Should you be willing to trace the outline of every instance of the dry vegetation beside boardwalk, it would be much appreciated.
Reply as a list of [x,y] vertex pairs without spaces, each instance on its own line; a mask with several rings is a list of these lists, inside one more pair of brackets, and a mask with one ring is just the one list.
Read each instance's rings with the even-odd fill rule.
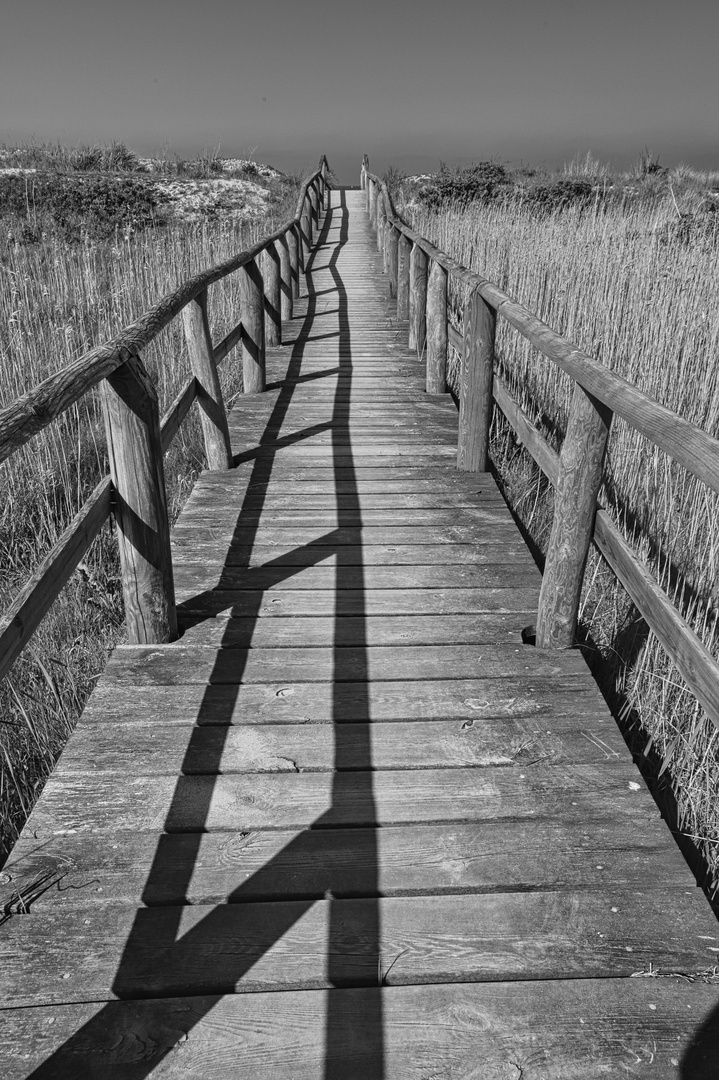
[[[199,205],[193,196],[207,180],[207,162],[181,164],[179,178],[187,190],[186,211],[138,219],[136,201],[103,197],[136,176],[125,171],[134,161],[121,155],[114,171],[92,173],[73,167],[65,148],[30,148],[13,155],[0,152],[0,167],[37,170],[0,173],[0,408],[116,332],[184,279],[243,250],[294,213],[299,183],[254,162],[249,172],[253,189],[258,181],[266,193],[261,212],[247,206],[246,187],[238,188],[234,206]],[[116,543],[108,525],[0,688],[0,861],[11,846],[112,648],[121,635],[122,611]],[[5,610],[27,576],[60,535],[100,477],[108,472],[99,397],[94,393],[87,396],[0,467],[0,610]],[[164,459],[171,514],[175,518],[205,460],[198,419],[190,416]],[[174,321],[142,356],[157,383],[161,411],[168,406],[190,374],[182,327]],[[217,342],[236,323],[239,300],[237,280],[229,278],[215,285],[209,295],[210,324]],[[226,402],[241,390],[241,366],[231,357],[219,368]],[[36,194],[19,215],[15,199],[4,199],[3,174]],[[248,163],[233,162],[225,172],[240,183]],[[178,183],[178,172],[160,161],[157,174]],[[89,210],[86,201],[88,176],[100,196]],[[48,176],[49,201],[43,203],[37,177]],[[153,189],[141,178],[143,208]],[[105,167],[113,168],[112,148],[106,148]],[[63,203],[57,192],[71,193]]]
[[[719,174],[700,174],[686,167],[668,171],[646,154],[632,175],[614,176],[591,159],[576,162],[555,177],[510,173],[492,163],[407,183],[394,176],[396,202],[413,227],[456,259],[494,281],[567,338],[677,412],[719,438]],[[590,553],[581,611],[581,630],[595,671],[647,775],[655,778],[660,801],[708,868],[707,884],[714,893],[719,882],[719,733],[706,717],[596,551]],[[719,608],[719,499],[618,418],[614,421],[601,500],[714,655],[719,654],[717,627]],[[501,322],[497,342],[499,372],[546,439],[559,449],[567,420],[570,380]],[[494,463],[510,503],[542,558],[551,525],[552,491],[499,413],[495,418],[492,449]],[[466,298],[457,287],[451,301],[457,325]]]

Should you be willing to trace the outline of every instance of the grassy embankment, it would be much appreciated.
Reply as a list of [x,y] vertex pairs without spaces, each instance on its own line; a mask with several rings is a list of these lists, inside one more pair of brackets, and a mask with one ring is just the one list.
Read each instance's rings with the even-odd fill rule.
[[[719,174],[701,174],[684,167],[667,172],[646,156],[633,174],[615,175],[592,160],[576,161],[557,177],[511,172],[490,164],[408,184],[392,174],[398,207],[414,227],[461,262],[493,280],[574,343],[716,437],[719,422]],[[719,886],[719,733],[693,699],[671,663],[595,550],[587,565],[580,628],[598,678],[668,816],[695,847],[711,893]],[[619,419],[613,426],[601,499],[714,655],[718,655],[717,614],[719,610],[719,500]],[[500,372],[545,438],[558,450],[565,429],[570,388],[568,379],[499,319],[497,348]],[[509,501],[542,556],[546,548],[552,513],[552,491],[500,415],[493,422],[492,458]],[[456,325],[465,297],[455,286],[450,300]],[[457,357],[450,367],[456,385]]]
[[[211,155],[192,162],[141,162],[123,146],[97,148],[30,147],[0,151],[0,408],[121,329],[189,275],[232,256],[294,214],[299,183],[252,162],[226,161]],[[0,688],[0,866],[73,726],[109,650],[121,637],[122,612],[116,547],[109,524]],[[66,527],[100,477],[108,472],[98,393],[88,395],[0,468],[0,612],[6,609],[22,583]],[[142,355],[157,384],[162,412],[190,375],[180,320],[175,320]],[[172,516],[178,513],[204,460],[199,422],[193,410],[164,461]],[[213,286],[209,293],[210,322],[216,342],[238,321],[238,282],[232,278]],[[226,405],[241,391],[241,370],[234,353],[220,368]]]

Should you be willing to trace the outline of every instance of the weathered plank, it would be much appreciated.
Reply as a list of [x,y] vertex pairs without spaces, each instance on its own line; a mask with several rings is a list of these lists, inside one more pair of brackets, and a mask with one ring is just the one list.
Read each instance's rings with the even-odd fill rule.
[[45,913],[40,926],[33,915],[13,917],[0,943],[0,1009],[132,997],[152,998],[191,994],[221,994],[377,985],[390,986],[511,980],[625,977],[650,968],[658,974],[694,976],[713,967],[719,945],[719,928],[699,889],[631,892],[613,888],[597,892],[593,890],[423,897],[279,902],[133,909],[101,906],[70,913]]
[[163,830],[167,832],[244,831],[256,829],[321,828],[378,825],[540,818],[573,811],[578,819],[597,800],[644,803],[647,808],[653,803],[638,771],[631,764],[555,765],[540,769],[496,767],[422,770],[421,786],[413,771],[385,770],[369,774],[360,772],[312,773],[264,773],[232,775],[200,775],[172,777],[67,774],[51,777],[27,825],[37,839],[65,833]]
[[27,836],[20,840],[0,877],[3,905],[22,912],[29,903],[32,911],[81,909],[91,904],[201,904],[266,900],[277,895],[299,899],[323,899],[329,890],[333,897],[372,896],[416,896],[537,890],[629,888],[643,889],[694,888],[694,881],[655,808],[643,800],[610,807],[584,804],[580,819],[571,807],[546,818],[390,826],[371,828],[158,834],[150,832],[118,832],[109,838],[106,834],[82,833],[36,839]]
[[205,1080],[211,1062],[213,1080],[325,1080],[329,1074],[350,1080],[414,1080],[418,1077],[472,1077],[481,1061],[484,1076],[532,1080],[570,1080],[601,1075],[641,1078],[650,1073],[657,1080],[714,1080],[719,1049],[715,986],[669,979],[610,979],[345,989],[167,999],[8,1010],[2,1014],[8,1047],[6,1080],[21,1080],[52,1055],[52,1076],[74,1075],[89,1080],[104,1080],[109,1070],[120,1080],[152,1075],[167,1080]]

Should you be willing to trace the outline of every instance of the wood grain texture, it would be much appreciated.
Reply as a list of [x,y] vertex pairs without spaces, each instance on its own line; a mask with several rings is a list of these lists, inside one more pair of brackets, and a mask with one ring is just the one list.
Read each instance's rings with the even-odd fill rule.
[[114,491],[114,511],[120,554],[126,627],[129,641],[139,643],[159,643],[173,640],[177,634],[177,626],[159,416],[155,389],[138,356],[134,357],[109,376],[103,385],[103,408],[109,459]]
[[325,1080],[328,1074],[352,1080],[416,1080],[420,1077],[474,1078],[480,1061],[484,1076],[512,1080],[571,1080],[600,1075],[640,1078],[649,1073],[658,1080],[714,1080],[718,1041],[715,1022],[716,987],[669,978],[665,979],[611,979],[394,987],[346,989],[186,998],[4,1011],[3,1022],[11,1052],[7,1062],[6,1080],[20,1080],[54,1052],[53,1076],[81,1075],[86,1080],[104,1080],[109,1070],[121,1080],[150,1075],[168,1080],[207,1080],[209,1062],[213,1080]]
[[493,400],[492,396],[496,315],[477,293],[473,291],[467,302],[464,314],[464,330],[461,372],[457,468],[461,470],[472,472],[486,472],[489,467],[489,442]]
[[447,271],[437,262],[433,260],[428,273],[426,307],[426,340],[427,350],[426,373],[426,388],[428,394],[444,394],[446,390],[447,334]]
[[240,273],[242,324],[243,387],[245,394],[263,392],[266,384],[265,364],[264,295],[264,286],[262,276],[254,260],[244,265]]
[[424,352],[426,337],[427,260],[427,256],[419,245],[412,244],[410,260],[409,306],[409,324],[408,347],[415,350],[418,356],[422,357]]
[[161,420],[161,439],[163,454],[167,452],[197,396],[198,386],[197,379],[193,376],[184,386],[178,394]]
[[[293,276],[288,238],[289,234],[287,232],[276,244],[280,261],[280,324],[290,321],[293,315]],[[280,338],[281,336],[281,325],[280,327]]]
[[560,456],[560,472],[555,496],[553,521],[548,545],[537,618],[536,644],[540,648],[570,649],[574,643],[585,564],[593,532],[597,497],[602,480],[604,458],[612,414],[590,397],[577,384],[574,391],[566,433]]
[[[311,905],[303,901],[135,909],[123,907],[69,914],[47,913],[40,934],[32,916],[14,918],[0,942],[0,1009],[133,997],[167,997],[188,994],[227,994],[378,985],[389,986],[552,979],[625,978],[650,967],[658,973],[691,976],[712,966],[719,941],[719,930],[699,890],[670,889],[666,895],[610,889],[573,891],[318,901]],[[120,980],[116,976],[116,957],[131,940]]]
[[628,803],[642,804],[647,810],[654,804],[635,767],[628,763],[582,765],[554,764],[538,770],[503,767],[422,769],[421,785],[413,771],[383,769],[372,774],[371,784],[364,773],[351,771],[266,773],[241,774],[241,781],[231,774],[170,777],[163,776],[98,774],[78,776],[70,773],[51,777],[28,820],[28,828],[37,840],[66,834],[161,830],[168,833],[358,827],[552,818],[557,815],[574,813],[578,819],[598,800],[619,806]]
[[261,268],[264,290],[264,317],[265,343],[266,347],[275,347],[281,344],[281,278],[280,255],[276,244],[268,244],[262,254]]
[[398,231],[397,292],[397,319],[406,322],[409,318],[410,262],[412,244],[403,234]]
[[[585,804],[580,829],[573,813],[560,812],[549,818],[388,826],[379,829],[339,829],[251,831],[243,834],[217,832],[164,834],[161,841],[151,832],[116,833],[114,840],[103,834],[80,833],[38,840],[27,837],[19,842],[0,882],[3,905],[10,910],[21,910],[22,899],[32,905],[32,912],[84,910],[91,905],[133,904],[162,905],[257,902],[279,894],[286,899],[322,899],[330,887],[333,897],[454,895],[578,889],[695,889],[694,881],[655,810],[643,803],[619,805],[610,815]],[[156,858],[162,859],[162,873],[151,873]]]
[[190,362],[196,380],[196,396],[199,404],[207,465],[210,470],[225,470],[232,467],[233,460],[226,414],[212,345],[207,312],[207,295],[206,291],[183,309],[182,316],[185,336]]

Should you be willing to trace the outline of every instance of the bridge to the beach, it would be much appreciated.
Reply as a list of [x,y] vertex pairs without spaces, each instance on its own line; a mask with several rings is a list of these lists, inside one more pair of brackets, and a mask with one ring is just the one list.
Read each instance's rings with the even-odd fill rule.
[[[403,224],[365,161],[360,191],[330,186],[326,164],[305,184],[296,221],[231,266],[199,276],[69,374],[2,415],[5,455],[102,379],[113,477],[101,485],[59,549],[39,568],[0,629],[7,667],[114,508],[121,546],[130,643],[116,649],[0,878],[0,1074],[7,1079],[163,1077],[234,1080],[538,1080],[599,1077],[706,1078],[719,1076],[718,928],[578,650],[572,649],[583,566],[590,541],[598,543],[712,715],[719,715],[716,667],[596,503],[611,410],[624,414],[718,490],[719,444],[602,369],[483,279],[464,270]],[[491,371],[496,314],[507,318],[578,381],[562,458],[544,444]],[[493,398],[557,487],[554,531],[543,579],[488,468],[487,443]],[[158,462],[194,398],[202,406],[208,462],[170,536]],[[182,309],[195,376],[161,424],[138,355],[144,343]],[[242,323],[215,347],[206,320],[206,289],[229,271],[243,274]],[[237,344],[243,349],[246,391],[225,419],[215,365]],[[471,287],[462,336],[447,323],[447,278],[462,273]],[[460,412],[446,389],[447,353],[454,346],[464,355]]]

